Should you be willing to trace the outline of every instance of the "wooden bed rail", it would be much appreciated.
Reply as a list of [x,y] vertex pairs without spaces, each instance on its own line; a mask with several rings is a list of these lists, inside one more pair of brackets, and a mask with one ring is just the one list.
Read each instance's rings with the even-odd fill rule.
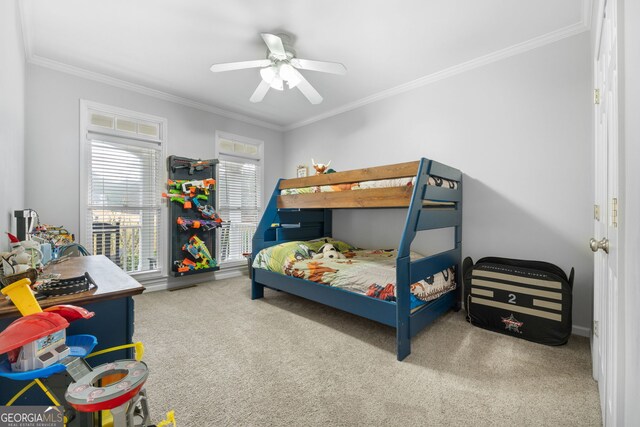
[[[277,203],[277,208],[315,209],[322,208],[338,209],[351,208],[381,208],[406,207],[410,206],[413,190],[411,185],[401,187],[389,187],[362,189],[350,191],[343,191],[295,194],[278,196]],[[420,161],[403,163],[367,168],[300,178],[280,180],[278,188],[282,190],[327,185],[333,185],[366,181],[414,177],[418,176]],[[459,191],[443,187],[434,187],[429,189],[427,198],[430,204],[458,202],[461,196]],[[461,171],[432,160],[425,160],[429,166],[429,175],[460,182],[461,178]]]
[[368,168],[345,171],[328,174],[317,175],[301,178],[287,179],[280,181],[280,189],[299,188],[314,186],[331,185],[364,181],[398,178],[416,176],[420,161],[409,162]]

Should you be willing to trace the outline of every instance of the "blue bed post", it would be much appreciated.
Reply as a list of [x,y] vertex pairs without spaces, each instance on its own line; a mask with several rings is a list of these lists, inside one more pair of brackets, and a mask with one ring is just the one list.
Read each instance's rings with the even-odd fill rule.
[[[462,225],[463,221],[461,220],[459,225],[455,226],[455,247],[457,251],[457,264],[455,270],[455,280],[457,285],[456,294],[456,304],[454,308],[456,312],[462,308],[463,292],[463,283],[462,262]],[[460,199],[457,205],[457,209],[462,213],[463,201],[463,180],[461,174],[458,184],[460,195]]]
[[411,244],[416,235],[417,223],[420,210],[422,207],[422,201],[431,165],[431,161],[423,157],[420,162],[405,225],[399,247],[396,263],[396,310],[397,360],[401,361],[410,354],[411,350],[410,337],[411,339],[410,322],[411,309],[410,306],[410,299],[411,295],[410,288],[411,269],[410,252]]
[[[268,246],[265,242],[276,241],[275,229],[271,227],[273,223],[278,221],[278,217],[277,198],[280,194],[280,179],[277,184],[267,205],[252,240],[252,259],[254,261],[259,251]],[[252,272],[251,300],[255,300],[264,297],[264,285],[257,283],[255,271],[251,266]]]

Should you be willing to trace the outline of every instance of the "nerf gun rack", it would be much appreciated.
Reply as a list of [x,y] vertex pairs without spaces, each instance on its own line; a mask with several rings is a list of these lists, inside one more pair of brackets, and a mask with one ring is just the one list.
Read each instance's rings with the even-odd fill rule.
[[167,190],[163,195],[168,201],[170,209],[169,221],[171,241],[170,256],[170,264],[173,275],[177,277],[210,272],[219,270],[216,255],[216,229],[222,226],[222,220],[215,210],[216,194],[216,171],[217,159],[203,160],[173,156],[169,156],[167,160],[168,179],[167,184]]

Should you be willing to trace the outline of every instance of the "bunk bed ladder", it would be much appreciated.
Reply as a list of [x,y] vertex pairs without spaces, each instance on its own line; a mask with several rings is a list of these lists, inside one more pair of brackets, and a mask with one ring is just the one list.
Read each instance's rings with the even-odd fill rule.
[[[443,164],[422,157],[419,165],[415,184],[396,260],[396,309],[397,359],[401,361],[411,353],[410,339],[420,330],[452,306],[455,310],[460,308],[461,294],[461,278],[460,274],[462,233],[462,177],[460,172]],[[410,305],[411,297],[410,288],[411,284],[442,271],[453,265],[455,266],[457,289],[455,296],[446,295],[427,304],[412,316]],[[418,231],[435,229],[455,226],[455,240],[453,249],[411,262],[410,257],[411,245]],[[458,181],[458,188],[454,189],[426,185],[430,175]],[[447,202],[454,202],[454,208],[430,208],[423,205],[424,200]]]
[[419,215],[419,210],[422,205],[422,197],[427,181],[432,161],[422,158],[419,164],[417,176],[408,210],[406,222],[400,242],[396,264],[396,332],[397,360],[401,361],[411,353],[410,338],[410,276],[411,272],[410,263],[410,248],[416,234],[416,226]]
[[[283,179],[280,179],[266,207],[252,240],[252,261],[262,249],[284,242],[298,240],[309,240],[322,237],[332,237],[332,209],[278,209],[277,200],[280,193],[280,185]],[[257,283],[255,272],[253,270],[251,298],[258,299],[264,297],[264,285]]]

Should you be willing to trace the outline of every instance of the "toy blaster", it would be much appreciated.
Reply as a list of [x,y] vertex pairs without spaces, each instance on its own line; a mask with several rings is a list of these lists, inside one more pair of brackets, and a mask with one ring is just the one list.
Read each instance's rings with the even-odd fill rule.
[[174,173],[178,169],[189,168],[188,174],[192,176],[195,171],[201,171],[214,165],[218,161],[214,160],[196,160],[194,161],[175,158],[173,160],[174,164],[170,167]]
[[195,235],[189,239],[189,241],[181,248],[197,261],[196,269],[212,268],[217,266],[216,260],[212,258],[208,249],[203,241]]
[[167,184],[170,188],[170,192],[180,192],[185,194],[189,193],[193,196],[199,190],[203,190],[207,196],[211,190],[215,189],[216,180],[212,178],[208,179],[200,180],[167,180]]
[[182,273],[195,270],[196,268],[196,263],[187,258],[186,258],[181,261],[175,261],[174,264],[177,271]]
[[212,178],[211,179],[187,181],[182,183],[182,192],[186,194],[188,191],[190,194],[194,194],[199,189],[204,191],[204,194],[209,195],[209,191],[215,188],[216,180]]
[[213,220],[217,222],[222,222],[222,220],[218,214],[216,213],[214,208],[210,205],[205,204],[201,204],[197,199],[194,199],[194,203],[196,207],[200,212],[203,218]]
[[218,218],[218,220],[203,220],[193,219],[181,217],[177,217],[176,221],[183,231],[186,231],[190,228],[197,229],[201,229],[205,231],[209,231],[218,227],[222,227],[222,220]]
[[188,182],[188,180],[174,180],[168,179],[166,184],[170,187],[170,191],[176,190],[177,191],[181,191],[182,189],[182,185],[184,182]]
[[199,199],[204,200],[208,200],[208,197],[204,195],[199,195],[192,197],[193,196],[169,192],[171,193],[162,193],[162,198],[167,198],[171,201],[174,201],[182,204],[184,209],[189,209],[193,206],[191,202]]

